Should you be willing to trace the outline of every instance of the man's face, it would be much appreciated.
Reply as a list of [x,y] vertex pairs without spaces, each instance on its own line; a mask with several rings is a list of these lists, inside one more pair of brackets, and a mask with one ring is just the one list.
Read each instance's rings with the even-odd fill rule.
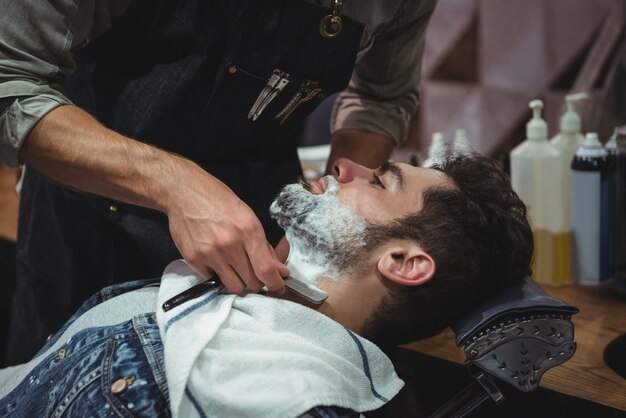
[[349,207],[341,203],[338,198],[339,184],[335,177],[329,176],[324,181],[324,192],[315,194],[310,191],[310,185],[302,182],[285,186],[273,203],[270,209],[271,215],[285,231],[290,247],[288,263],[291,269],[295,269],[297,278],[314,284],[322,277],[336,278],[353,257],[360,253],[365,245],[364,239],[367,223],[365,219],[357,214]]
[[385,224],[390,221],[419,211],[422,206],[422,195],[424,190],[433,186],[451,184],[446,175],[436,170],[414,167],[407,164],[385,164],[377,169],[369,169],[346,159],[340,159],[334,164],[332,175],[310,183],[293,184],[285,187],[272,206],[271,211],[272,215],[285,230],[290,244],[302,253],[309,263],[327,266],[329,275],[337,274],[347,266],[363,259],[367,226],[371,224]]
[[[333,165],[332,176],[339,182],[339,190],[337,194],[339,201],[370,222],[384,224],[394,219],[400,218],[419,211],[422,207],[423,192],[432,186],[452,187],[452,182],[445,174],[437,170],[417,167],[402,163],[386,163],[376,169],[369,169],[346,159],[340,159]],[[326,192],[327,177],[310,183],[309,189],[312,194],[320,194]]]

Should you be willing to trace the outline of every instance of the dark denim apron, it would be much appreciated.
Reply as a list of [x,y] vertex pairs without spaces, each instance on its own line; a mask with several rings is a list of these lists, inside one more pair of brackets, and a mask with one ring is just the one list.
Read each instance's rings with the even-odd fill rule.
[[[346,87],[352,73],[363,28],[361,24],[343,16],[343,32],[335,39],[325,39],[319,32],[320,21],[331,11],[327,8],[297,0],[136,0],[107,33],[76,52],[77,71],[66,81],[66,93],[74,102],[94,115],[106,126],[120,133],[182,155],[196,162],[227,185],[252,208],[261,221],[270,242],[275,245],[282,233],[268,216],[268,208],[282,185],[294,180],[300,173],[295,136],[299,123],[327,96]],[[45,341],[46,336],[55,331],[87,297],[105,286],[119,282],[159,276],[166,265],[180,256],[169,234],[166,215],[68,189],[29,168],[22,193],[17,257],[18,281],[14,301],[8,361],[12,363],[28,360]],[[289,83],[269,104],[255,122],[248,118],[249,111],[276,68],[289,74]],[[315,81],[321,90],[313,99],[303,103],[283,122],[275,117],[291,100],[306,80]]]

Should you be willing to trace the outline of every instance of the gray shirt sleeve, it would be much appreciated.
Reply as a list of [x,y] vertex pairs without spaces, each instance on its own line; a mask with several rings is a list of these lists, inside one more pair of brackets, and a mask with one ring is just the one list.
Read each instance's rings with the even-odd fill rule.
[[357,64],[349,85],[338,97],[335,103],[331,118],[331,132],[348,127],[384,135],[392,139],[399,146],[407,140],[410,121],[419,103],[419,86],[426,28],[429,19],[436,5],[436,0],[417,1],[413,0],[405,0],[392,21],[375,36],[372,46]]
[[61,86],[65,77],[75,69],[72,54],[73,49],[88,42],[110,28],[113,20],[121,15],[127,8],[132,0],[110,0],[106,1],[90,0],[21,0],[3,3],[3,15],[0,27],[0,98],[7,106],[0,110],[0,163],[12,166],[19,164],[18,151],[34,126],[48,112],[61,105],[71,103],[63,94]]

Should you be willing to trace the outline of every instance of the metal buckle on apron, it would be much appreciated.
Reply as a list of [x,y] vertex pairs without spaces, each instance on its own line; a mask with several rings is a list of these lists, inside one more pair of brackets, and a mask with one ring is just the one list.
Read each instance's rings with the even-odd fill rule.
[[269,104],[277,95],[289,82],[289,74],[279,69],[274,69],[269,81],[259,95],[250,110],[247,118],[256,121],[262,113]]
[[342,32],[343,26],[343,22],[341,16],[341,11],[343,6],[344,0],[333,0],[333,4],[331,13],[323,18],[320,22],[319,29],[320,33],[324,38],[331,39],[336,38]]
[[316,97],[321,92],[321,88],[318,88],[318,82],[305,79],[301,84],[293,97],[287,104],[275,117],[275,119],[281,119],[280,122],[281,125],[287,120],[294,110],[302,104]]

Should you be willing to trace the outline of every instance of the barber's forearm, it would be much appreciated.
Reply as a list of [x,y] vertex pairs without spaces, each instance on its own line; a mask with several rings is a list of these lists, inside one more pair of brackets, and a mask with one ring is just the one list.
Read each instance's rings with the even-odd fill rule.
[[186,183],[185,176],[192,176],[202,170],[190,161],[146,144],[125,137],[106,128],[90,115],[77,107],[68,105],[59,107],[48,113],[33,129],[19,152],[20,161],[62,183],[77,189],[97,194],[128,203],[139,205],[166,212],[174,188]]
[[327,172],[329,172],[331,165],[336,159],[344,157],[352,160],[367,167],[375,168],[381,165],[390,158],[394,148],[394,142],[389,138],[380,134],[367,132],[356,129],[342,129],[335,131],[332,137],[332,145],[327,167]]

